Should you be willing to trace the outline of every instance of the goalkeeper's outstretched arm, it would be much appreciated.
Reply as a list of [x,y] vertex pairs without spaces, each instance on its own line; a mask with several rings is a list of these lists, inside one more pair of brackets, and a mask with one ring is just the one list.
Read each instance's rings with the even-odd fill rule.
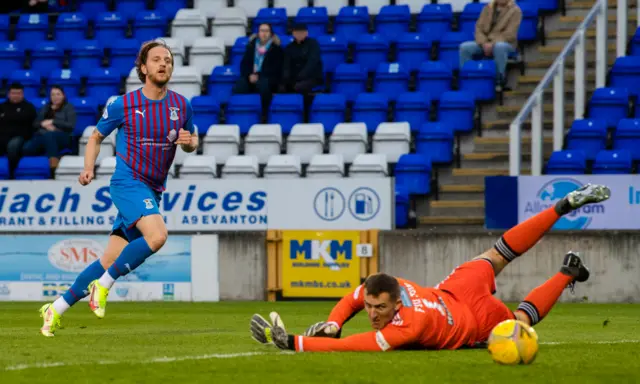
[[330,314],[327,322],[331,323],[335,323],[338,329],[342,329],[343,325],[359,312],[364,309],[364,285],[359,285],[354,291],[345,296],[335,305]]
[[415,343],[418,339],[416,332],[410,328],[388,326],[380,331],[373,331],[352,335],[341,339],[310,337],[289,335],[288,338],[289,349],[299,352],[329,352],[368,351],[375,352],[386,351],[400,348],[401,346]]

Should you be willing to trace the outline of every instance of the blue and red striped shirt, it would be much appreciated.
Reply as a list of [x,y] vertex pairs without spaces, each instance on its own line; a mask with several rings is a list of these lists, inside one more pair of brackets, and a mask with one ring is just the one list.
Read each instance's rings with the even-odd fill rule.
[[102,135],[108,136],[117,128],[116,143],[117,166],[112,179],[124,180],[131,179],[142,181],[152,189],[156,191],[163,191],[165,187],[167,176],[174,158],[177,147],[175,143],[180,128],[194,132],[192,107],[188,99],[178,93],[168,90],[164,100],[150,100],[144,96],[141,88],[113,99],[105,108],[102,116],[97,125],[97,129]]

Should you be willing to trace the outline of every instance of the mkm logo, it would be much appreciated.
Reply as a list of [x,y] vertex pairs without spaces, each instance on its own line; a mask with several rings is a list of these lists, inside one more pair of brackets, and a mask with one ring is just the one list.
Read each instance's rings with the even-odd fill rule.
[[[340,270],[340,267],[347,267],[349,262],[353,256],[353,242],[350,240],[305,240],[301,241],[295,240],[290,240],[290,260],[297,260],[303,259],[305,262],[294,263],[293,267],[305,267],[322,266],[330,268],[332,270]],[[338,259],[346,261],[346,263],[340,263]],[[324,265],[319,261],[322,260]]]

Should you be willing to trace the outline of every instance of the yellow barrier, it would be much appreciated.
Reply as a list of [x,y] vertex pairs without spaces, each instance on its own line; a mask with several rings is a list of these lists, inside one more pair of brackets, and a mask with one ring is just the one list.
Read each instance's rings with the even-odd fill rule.
[[368,276],[379,271],[378,243],[379,230],[361,231],[291,231],[269,230],[267,234],[267,299],[271,301],[294,298],[339,298],[350,292]]

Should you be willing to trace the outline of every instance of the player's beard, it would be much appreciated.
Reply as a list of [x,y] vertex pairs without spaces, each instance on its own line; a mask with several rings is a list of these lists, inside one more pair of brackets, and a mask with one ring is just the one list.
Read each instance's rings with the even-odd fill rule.
[[171,76],[172,75],[168,74],[166,76],[160,79],[157,75],[150,76],[149,80],[153,83],[156,87],[161,88],[165,87],[170,80]]

